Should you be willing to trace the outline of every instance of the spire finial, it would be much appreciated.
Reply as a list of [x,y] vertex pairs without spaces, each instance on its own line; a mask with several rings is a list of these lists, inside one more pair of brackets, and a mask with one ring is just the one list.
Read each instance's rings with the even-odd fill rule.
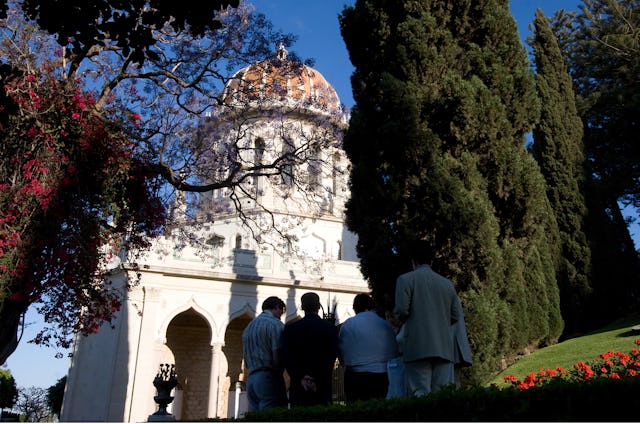
[[286,60],[288,53],[284,46],[285,45],[281,42],[278,47],[278,49],[276,53],[276,57],[280,60]]

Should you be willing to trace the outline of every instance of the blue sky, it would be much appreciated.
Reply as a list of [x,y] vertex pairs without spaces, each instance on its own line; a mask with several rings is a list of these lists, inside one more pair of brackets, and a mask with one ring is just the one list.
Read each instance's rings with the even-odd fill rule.
[[[271,19],[275,27],[299,35],[298,41],[291,50],[295,51],[303,58],[315,58],[314,68],[322,74],[328,82],[334,85],[342,102],[349,107],[353,106],[353,98],[351,93],[350,78],[353,68],[349,60],[346,48],[340,35],[337,17],[345,5],[354,4],[354,0],[250,0],[258,10]],[[66,352],[63,359],[55,359],[56,350],[39,347],[25,342],[34,336],[40,320],[31,310],[27,317],[27,322],[31,324],[26,330],[18,349],[7,361],[7,365],[15,379],[18,386],[23,387],[33,386],[47,388],[67,374],[69,362]],[[530,35],[529,25],[533,20],[536,8],[541,8],[546,15],[552,15],[557,9],[576,10],[581,0],[511,0],[511,10],[518,24],[522,39]]]
[[[353,68],[348,57],[348,53],[341,36],[337,17],[346,5],[354,5],[356,0],[249,0],[261,12],[268,16],[277,28],[299,35],[298,40],[291,50],[296,51],[301,58],[315,58],[315,68],[334,86],[342,102],[349,107],[353,106],[353,98],[351,92],[350,78]],[[535,11],[538,7],[549,17],[558,9],[577,10],[581,0],[510,0],[511,11],[518,24],[522,40],[530,35],[529,24],[533,21]]]

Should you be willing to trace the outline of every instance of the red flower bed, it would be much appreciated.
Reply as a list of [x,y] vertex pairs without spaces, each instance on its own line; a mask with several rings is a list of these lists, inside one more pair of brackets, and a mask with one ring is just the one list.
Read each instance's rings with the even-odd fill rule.
[[[586,362],[582,361],[573,365],[573,369],[567,370],[560,367],[553,369],[540,369],[538,373],[530,372],[522,381],[512,375],[504,376],[503,379],[514,387],[521,390],[526,390],[532,387],[544,385],[556,379],[576,382],[596,378],[625,379],[637,376],[640,369],[640,352],[638,348],[633,348],[630,353],[610,351],[602,354],[592,362]],[[640,346],[640,339],[636,339],[634,343]]]

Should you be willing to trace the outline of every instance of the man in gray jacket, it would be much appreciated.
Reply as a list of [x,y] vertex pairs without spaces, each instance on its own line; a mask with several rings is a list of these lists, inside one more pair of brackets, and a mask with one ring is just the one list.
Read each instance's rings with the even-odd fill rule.
[[454,384],[453,377],[454,345],[453,326],[459,320],[458,297],[453,283],[431,269],[431,248],[421,241],[413,245],[413,271],[400,275],[397,280],[396,284],[394,313],[404,326],[404,339],[402,348],[410,394],[417,396],[423,396],[431,392],[439,390],[444,385]]

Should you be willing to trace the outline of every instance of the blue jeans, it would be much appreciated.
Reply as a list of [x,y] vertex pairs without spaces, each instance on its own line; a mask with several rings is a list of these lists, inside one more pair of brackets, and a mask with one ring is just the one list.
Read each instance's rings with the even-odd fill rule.
[[387,399],[398,398],[404,398],[409,397],[410,393],[409,392],[405,367],[402,357],[394,358],[388,361],[387,370],[389,381],[389,388],[387,394]]
[[282,371],[268,370],[258,370],[250,374],[247,380],[247,397],[250,411],[259,411],[271,408],[286,406],[287,402],[285,385]]

